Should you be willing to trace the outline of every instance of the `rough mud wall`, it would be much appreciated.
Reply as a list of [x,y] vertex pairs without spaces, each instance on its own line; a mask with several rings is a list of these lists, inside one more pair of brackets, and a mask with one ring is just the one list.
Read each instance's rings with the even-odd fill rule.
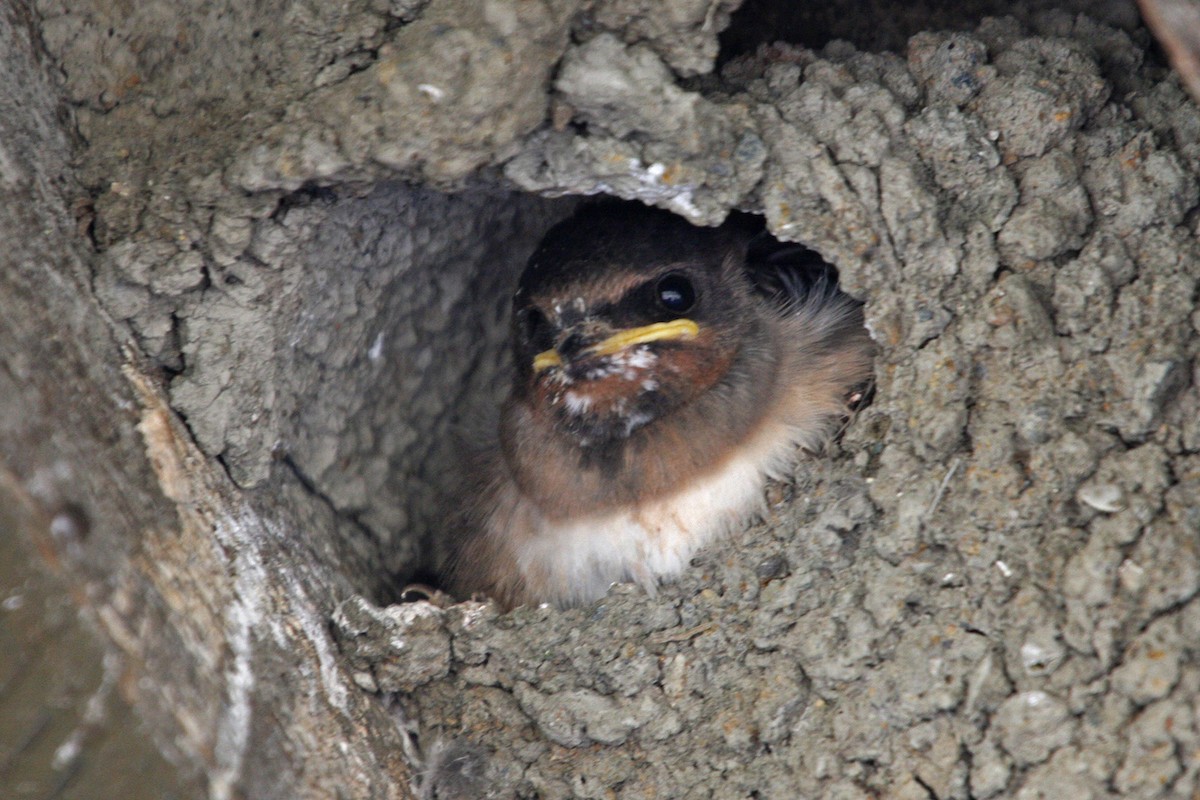
[[[517,270],[554,213],[554,204],[496,189],[453,196],[397,184],[383,184],[363,197],[339,197],[331,190],[287,205],[257,223],[247,251],[212,283],[174,299],[172,313],[178,322],[184,368],[171,383],[171,397],[203,447],[220,456],[240,485],[262,487],[275,463],[336,509],[348,533],[378,550],[385,562],[378,579],[411,575],[427,533],[433,531],[462,448],[485,429],[504,388],[496,378],[503,363],[509,297]],[[102,271],[97,283],[124,279]]]
[[[494,399],[508,282],[538,234],[575,201],[534,198],[478,170],[516,151],[519,137],[542,125],[548,104],[547,83],[575,22],[604,29],[606,15],[576,19],[577,3],[170,4],[17,3],[5,7],[5,32],[29,30],[0,51],[15,75],[35,74],[39,103],[27,101],[24,81],[6,94],[3,164],[16,188],[0,219],[9,246],[0,258],[2,418],[0,460],[5,517],[4,556],[52,567],[105,647],[105,677],[135,706],[164,751],[212,797],[405,796],[410,792],[401,737],[374,698],[352,688],[326,627],[339,601],[356,593],[386,598],[393,580],[411,569],[441,465],[459,452],[445,435]],[[59,791],[83,774],[95,791],[115,790],[123,776],[75,769],[103,751],[85,747],[65,762],[30,757],[58,728],[33,725],[0,744],[6,779],[13,764]],[[646,24],[635,36],[680,64],[710,65],[725,10],[708,2],[663,24]],[[82,654],[65,637],[45,653]],[[23,190],[29,175],[46,184],[35,197]],[[70,162],[61,147],[73,135],[78,148]],[[5,600],[22,596],[5,580]]]
[[[341,655],[329,674],[384,695],[352,732],[367,752],[405,754],[430,797],[1023,797],[1190,796],[1197,790],[1200,603],[1200,398],[1196,386],[1200,115],[1165,71],[1146,60],[1148,37],[1061,12],[987,21],[968,33],[916,35],[901,55],[775,45],[709,73],[729,7],[707,2],[672,2],[669,14],[642,14],[642,2],[353,3],[213,12],[208,4],[144,6],[132,15],[47,0],[37,6],[86,142],[79,176],[93,194],[94,293],[160,370],[203,455],[217,457],[262,516],[303,532],[336,578],[296,618],[332,617]],[[408,565],[416,545],[410,497],[436,497],[438,439],[454,425],[452,408],[492,392],[490,375],[463,382],[475,364],[444,361],[476,338],[472,358],[495,365],[500,285],[538,232],[567,207],[512,190],[553,195],[607,192],[644,200],[711,225],[734,206],[763,212],[775,234],[813,246],[838,265],[846,288],[866,300],[869,326],[880,347],[875,400],[820,457],[799,466],[794,484],[773,487],[763,523],[709,552],[654,600],[625,585],[598,604],[564,613],[532,608],[502,617],[482,606],[374,608],[342,584],[378,596],[383,577],[362,571]],[[225,787],[252,784],[279,751],[261,718],[217,772]],[[269,705],[279,655],[243,659]],[[308,556],[263,537],[281,575]],[[314,784],[285,771],[276,791]],[[296,610],[277,602],[257,610],[283,616]]]
[[[989,20],[969,34],[921,34],[910,40],[906,56],[861,53],[842,43],[819,52],[779,45],[726,66],[720,77],[683,90],[645,50],[600,35],[568,55],[556,82],[559,97],[588,128],[540,133],[506,173],[530,189],[646,193],[645,186],[678,188],[659,202],[709,222],[733,201],[764,210],[772,231],[815,247],[840,266],[845,287],[867,299],[867,323],[880,346],[875,403],[856,418],[827,457],[804,463],[760,526],[700,557],[692,570],[653,600],[622,586],[601,603],[564,614],[532,609],[501,618],[470,604],[409,621],[428,638],[439,623],[447,659],[423,670],[432,681],[403,699],[404,714],[431,749],[447,795],[570,797],[1190,797],[1198,789],[1197,636],[1200,632],[1200,397],[1196,389],[1198,247],[1196,242],[1200,115],[1173,79],[1145,63],[1144,38],[1066,14],[1049,14],[1024,31],[1012,20]],[[384,691],[408,690],[417,678],[376,671]]]
[[164,386],[123,325],[116,324],[96,300],[85,210],[72,169],[70,116],[58,97],[53,66],[38,49],[38,27],[25,7],[0,5],[0,109],[0,180],[6,195],[0,207],[0,521],[0,783],[5,797],[267,797],[280,786],[287,795],[403,797],[405,768],[396,748],[378,748],[362,731],[387,726],[387,717],[339,671],[326,626],[335,598],[370,589],[379,556],[332,536],[332,513],[306,493],[282,490],[268,517],[234,486],[215,462],[200,453],[168,404]]

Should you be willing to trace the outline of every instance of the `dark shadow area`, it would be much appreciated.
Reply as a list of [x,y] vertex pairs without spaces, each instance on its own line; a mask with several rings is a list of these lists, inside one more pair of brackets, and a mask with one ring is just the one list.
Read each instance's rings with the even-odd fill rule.
[[1129,28],[1140,24],[1133,2],[1095,2],[1091,0],[1038,0],[1018,4],[1005,0],[971,0],[967,2],[940,0],[900,4],[883,0],[834,0],[822,3],[798,3],[775,0],[747,0],[733,16],[731,25],[721,34],[718,65],[755,50],[759,45],[780,41],[818,48],[833,40],[849,41],[861,50],[871,52],[903,52],[909,37],[921,31],[944,30],[964,31],[974,28],[983,17],[1010,15],[1025,18],[1047,11],[1083,12],[1110,23]]

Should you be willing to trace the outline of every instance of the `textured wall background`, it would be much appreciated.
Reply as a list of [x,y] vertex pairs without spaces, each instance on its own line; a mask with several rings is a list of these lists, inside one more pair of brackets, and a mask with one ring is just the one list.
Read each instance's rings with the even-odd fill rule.
[[[109,341],[82,388],[113,380],[112,413],[160,515],[111,509],[52,469],[61,447],[28,436],[35,401],[15,388],[3,431],[9,491],[53,520],[55,502],[70,502],[93,523],[63,575],[120,665],[129,699],[210,796],[315,796],[341,785],[362,796],[487,797],[1191,797],[1197,790],[1200,602],[1200,396],[1196,388],[1200,114],[1159,62],[1128,4],[1088,4],[1089,17],[1046,4],[1012,5],[1013,18],[933,10],[928,31],[916,13],[813,10],[813,24],[755,2],[717,49],[735,2],[431,2],[264,6],[37,3],[37,23],[69,109],[52,123],[79,135],[73,166],[37,162],[76,219],[77,283],[65,288]],[[880,345],[875,402],[786,485],[771,487],[769,515],[651,599],[624,585],[596,605],[563,613],[531,608],[501,617],[483,605],[378,607],[408,569],[438,552],[440,495],[461,436],[476,436],[498,389],[507,286],[538,235],[572,203],[540,196],[599,192],[641,199],[710,225],[734,207],[762,212],[775,234],[813,246],[839,266],[845,288],[866,300],[869,329]],[[752,47],[755,38],[798,27],[851,37],[850,41]],[[54,316],[29,314],[52,342]],[[101,464],[101,444],[76,461]]]

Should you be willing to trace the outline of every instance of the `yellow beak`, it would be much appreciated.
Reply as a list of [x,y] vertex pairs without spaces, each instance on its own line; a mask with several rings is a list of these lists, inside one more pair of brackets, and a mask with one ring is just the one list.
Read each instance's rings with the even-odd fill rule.
[[[696,337],[700,331],[698,325],[690,319],[679,319],[635,328],[620,330],[584,351],[586,355],[611,355],[634,345],[669,339],[690,339]],[[533,368],[536,373],[549,368],[562,366],[562,359],[556,349],[549,349],[536,355],[533,360]]]

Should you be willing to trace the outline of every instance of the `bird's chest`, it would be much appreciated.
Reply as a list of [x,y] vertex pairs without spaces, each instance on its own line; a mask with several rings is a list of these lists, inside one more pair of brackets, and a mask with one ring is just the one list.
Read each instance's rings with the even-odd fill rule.
[[612,582],[634,580],[652,592],[657,579],[678,575],[698,549],[738,525],[761,506],[763,485],[768,474],[777,473],[795,457],[794,439],[775,430],[763,430],[723,460],[720,465],[668,495],[591,515],[550,519],[529,508],[527,535],[521,537],[515,548],[515,560],[526,581],[560,603],[586,602],[602,596]]

